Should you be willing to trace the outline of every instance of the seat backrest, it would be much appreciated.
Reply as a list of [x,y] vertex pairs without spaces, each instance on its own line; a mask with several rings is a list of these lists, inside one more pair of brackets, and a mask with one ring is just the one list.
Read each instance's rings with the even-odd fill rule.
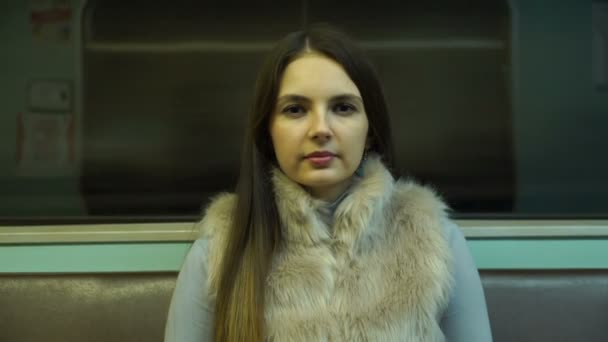
[[495,342],[550,342],[570,341],[577,342],[608,341],[608,270],[482,270],[481,273]]
[[[50,274],[0,274],[0,341],[21,342],[43,341],[48,342],[127,342],[142,341],[149,342],[162,341],[166,317],[177,273],[172,272],[136,273]],[[608,270],[482,270],[481,273],[495,342],[513,342],[608,341]]]
[[173,272],[164,273],[108,273],[86,274],[0,274],[0,341],[21,342],[43,341],[48,342],[125,342],[129,341],[162,342],[167,312],[177,273]]

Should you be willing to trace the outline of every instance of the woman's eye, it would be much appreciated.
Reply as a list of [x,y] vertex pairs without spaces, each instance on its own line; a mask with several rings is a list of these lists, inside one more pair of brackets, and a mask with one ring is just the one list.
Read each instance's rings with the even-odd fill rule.
[[301,115],[305,113],[305,110],[302,106],[298,105],[291,105],[286,107],[281,111],[284,113],[293,116]]
[[340,103],[335,105],[333,110],[335,113],[342,114],[350,114],[357,111],[356,107],[350,104],[346,103]]

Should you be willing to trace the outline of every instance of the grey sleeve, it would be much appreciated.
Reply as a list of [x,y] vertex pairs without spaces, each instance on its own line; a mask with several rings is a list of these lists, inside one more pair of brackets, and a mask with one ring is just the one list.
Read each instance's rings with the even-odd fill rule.
[[448,342],[492,342],[492,337],[483,288],[481,284],[479,273],[470,253],[465,239],[459,228],[453,222],[446,222],[445,227],[447,237],[453,254],[454,262],[453,274],[454,278],[454,285],[449,304],[441,320],[440,325]]
[[187,255],[177,279],[176,285],[171,302],[165,329],[165,342],[190,342],[211,341],[212,337],[213,307],[209,300],[207,293],[208,288],[207,279],[208,275],[205,261],[207,253],[207,240],[196,240]]

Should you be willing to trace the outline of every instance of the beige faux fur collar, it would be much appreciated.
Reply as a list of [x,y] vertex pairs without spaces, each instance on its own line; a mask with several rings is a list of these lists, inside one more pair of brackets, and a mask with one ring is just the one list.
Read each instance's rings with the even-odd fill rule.
[[391,195],[394,184],[393,177],[382,164],[378,156],[372,155],[365,161],[363,179],[356,179],[349,192],[336,209],[332,226],[328,228],[319,215],[317,209],[325,202],[312,198],[306,190],[290,179],[280,169],[275,169],[272,177],[278,210],[283,224],[283,235],[285,240],[291,243],[297,243],[314,245],[323,241],[334,240],[339,241],[349,248],[363,235],[373,234],[369,223],[375,213],[386,204]]

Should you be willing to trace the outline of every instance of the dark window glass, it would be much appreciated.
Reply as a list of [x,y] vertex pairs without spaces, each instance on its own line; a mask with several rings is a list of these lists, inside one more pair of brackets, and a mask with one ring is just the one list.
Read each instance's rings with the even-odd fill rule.
[[398,174],[432,185],[461,217],[574,218],[605,217],[608,212],[608,165],[604,132],[608,126],[608,5],[606,1],[557,3],[546,1],[375,1],[174,1],[161,4],[148,1],[65,1],[44,7],[13,0],[0,5],[0,35],[6,43],[0,58],[7,70],[0,82],[7,98],[1,105],[0,159],[0,214],[5,220],[76,218],[120,220],[154,220],[193,219],[214,193],[232,190],[236,180],[245,120],[251,102],[256,74],[263,56],[277,39],[312,22],[330,22],[355,37],[374,61],[383,84],[391,112],[396,149]]

